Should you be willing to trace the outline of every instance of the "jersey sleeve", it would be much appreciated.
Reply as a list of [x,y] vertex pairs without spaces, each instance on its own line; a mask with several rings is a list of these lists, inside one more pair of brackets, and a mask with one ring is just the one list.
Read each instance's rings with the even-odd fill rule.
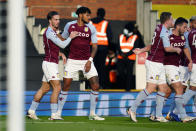
[[185,34],[185,38],[186,40],[184,48],[191,48],[189,46],[188,35],[186,36]]
[[64,28],[64,30],[62,34],[60,35],[65,39],[67,39],[69,36],[69,32],[68,32],[70,25],[71,24],[67,23]]
[[91,35],[91,42],[95,44],[97,43],[96,29],[92,24],[88,24],[92,34]]
[[163,46],[166,47],[170,47],[169,33],[169,31],[166,31],[164,28],[161,32],[160,36],[163,42]]
[[62,48],[64,48],[70,43],[71,39],[70,37],[66,40],[62,41],[56,34],[54,31],[50,30],[49,29],[46,33],[47,40],[48,39],[50,39],[53,43]]

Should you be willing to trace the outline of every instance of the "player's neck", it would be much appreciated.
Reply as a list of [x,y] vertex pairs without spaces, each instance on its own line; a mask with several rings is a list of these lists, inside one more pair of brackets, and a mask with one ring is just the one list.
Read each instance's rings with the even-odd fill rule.
[[169,30],[169,26],[167,24],[163,24],[163,26]]
[[180,34],[178,30],[176,29],[174,29],[173,32],[174,35],[179,36]]
[[57,31],[57,28],[56,28],[51,25],[48,25],[53,29],[51,30]]
[[84,26],[84,22],[80,19],[78,19],[77,22],[78,26]]

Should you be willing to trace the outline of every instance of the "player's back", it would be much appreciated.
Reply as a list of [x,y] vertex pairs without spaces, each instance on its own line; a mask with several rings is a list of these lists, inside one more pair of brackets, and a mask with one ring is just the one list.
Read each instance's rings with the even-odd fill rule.
[[[51,27],[48,27],[43,35],[43,39],[44,45],[45,54],[44,61],[53,62],[58,64],[59,59],[58,58],[59,54],[59,50],[60,50],[58,46],[55,44],[49,39],[48,40],[48,35],[52,35],[57,33],[53,31]],[[54,37],[56,37],[55,34]]]
[[191,51],[191,53],[192,59],[194,64],[196,64],[196,29],[192,29],[188,36],[188,40]]
[[160,36],[162,34],[160,33],[166,32],[164,28],[163,29],[163,25],[157,25],[155,30],[154,33],[152,40],[152,44],[151,49],[149,55],[147,59],[151,61],[156,62],[163,63],[164,59],[164,51],[163,42]]

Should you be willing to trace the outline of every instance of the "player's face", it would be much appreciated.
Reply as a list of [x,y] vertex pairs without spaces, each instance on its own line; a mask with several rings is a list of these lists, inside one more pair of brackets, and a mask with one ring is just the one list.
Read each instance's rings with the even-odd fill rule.
[[196,29],[196,20],[192,21],[192,28],[195,29]]
[[187,23],[183,23],[180,27],[179,25],[179,32],[182,36],[186,30],[187,32],[188,27]]
[[50,21],[51,26],[57,29],[59,26],[60,20],[60,16],[58,15],[54,15]]
[[90,19],[90,14],[89,13],[86,13],[82,14],[82,21],[85,23],[89,23]]
[[174,21],[172,15],[169,20],[167,22],[168,25],[171,29],[174,25]]

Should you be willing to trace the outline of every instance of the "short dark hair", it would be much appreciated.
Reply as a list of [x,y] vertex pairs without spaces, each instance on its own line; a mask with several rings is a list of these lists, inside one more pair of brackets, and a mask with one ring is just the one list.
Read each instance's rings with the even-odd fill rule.
[[195,20],[196,20],[196,16],[192,16],[189,21],[192,22]]
[[103,18],[104,18],[105,14],[105,9],[103,8],[99,8],[97,11],[97,16]]
[[77,9],[76,13],[79,17],[79,13],[80,14],[88,13],[91,14],[91,12],[89,8],[87,7],[81,7]]
[[162,24],[163,24],[168,20],[169,20],[172,14],[169,12],[162,12],[160,16],[161,25]]
[[174,26],[175,29],[177,25],[182,25],[183,23],[187,23],[188,25],[188,22],[185,18],[181,17],[180,17],[176,19]]
[[56,11],[50,11],[47,15],[47,19],[48,21],[51,20],[54,15],[58,15],[60,14]]

